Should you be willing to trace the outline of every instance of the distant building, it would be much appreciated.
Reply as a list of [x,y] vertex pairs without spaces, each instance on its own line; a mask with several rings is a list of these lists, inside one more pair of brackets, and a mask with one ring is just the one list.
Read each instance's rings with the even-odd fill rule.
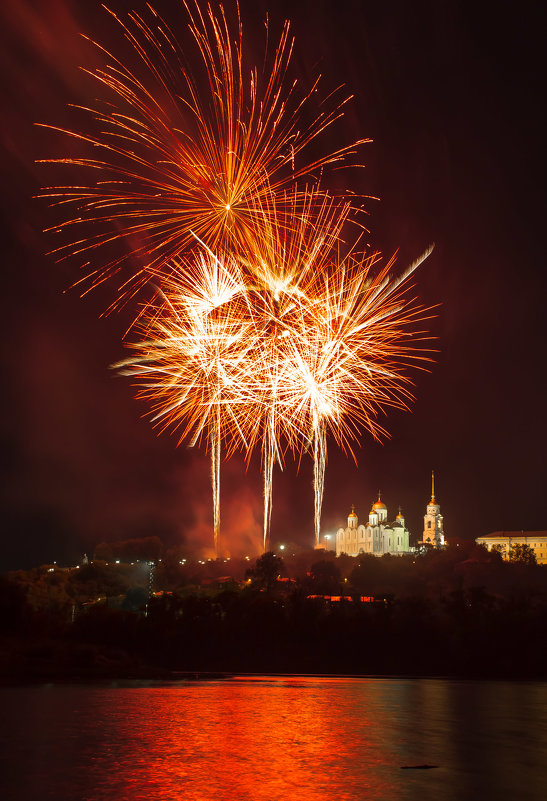
[[404,518],[400,510],[393,522],[387,522],[387,506],[382,502],[379,492],[378,499],[373,505],[366,525],[358,525],[358,518],[353,508],[347,519],[348,527],[338,529],[336,536],[336,552],[337,556],[343,553],[354,556],[365,553],[369,553],[380,556],[386,554],[399,554],[408,553],[412,551],[409,545],[409,532],[406,527]]
[[490,552],[495,546],[499,549],[504,559],[508,559],[510,550],[513,545],[520,545],[525,544],[529,546],[534,550],[538,564],[547,564],[547,531],[530,531],[510,532],[502,531],[476,538],[475,542],[480,545],[485,545]]
[[422,540],[417,542],[417,547],[432,546],[436,548],[442,548],[446,544],[444,532],[443,517],[440,512],[440,506],[436,500],[435,496],[434,479],[434,473],[432,470],[432,488],[431,499],[428,504],[424,518],[424,528]]

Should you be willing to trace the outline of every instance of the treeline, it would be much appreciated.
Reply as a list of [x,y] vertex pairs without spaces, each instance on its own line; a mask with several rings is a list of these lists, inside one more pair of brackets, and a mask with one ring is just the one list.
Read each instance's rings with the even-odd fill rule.
[[186,562],[173,552],[152,568],[147,562],[115,565],[97,561],[65,572],[48,567],[35,571],[14,573],[0,578],[0,629],[3,643],[0,668],[5,676],[33,677],[167,675],[172,671],[215,672],[287,672],[480,676],[489,677],[547,677],[547,646],[542,632],[547,612],[547,568],[521,560],[510,563],[472,544],[461,543],[440,551],[402,557],[342,557],[310,551],[283,558],[270,553],[251,563],[245,560]]

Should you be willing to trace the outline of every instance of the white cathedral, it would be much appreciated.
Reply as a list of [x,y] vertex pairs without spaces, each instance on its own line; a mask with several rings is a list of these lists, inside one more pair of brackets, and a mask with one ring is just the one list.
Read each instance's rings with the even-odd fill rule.
[[353,508],[349,515],[347,528],[338,530],[336,536],[336,552],[337,556],[343,553],[355,556],[364,553],[368,553],[376,555],[408,553],[412,551],[409,545],[409,532],[405,525],[405,520],[400,510],[392,524],[387,521],[387,507],[382,501],[379,492],[378,499],[373,505],[369,514],[369,519],[366,525],[358,525],[358,518]]
[[422,540],[418,542],[416,548],[411,547],[409,543],[410,534],[405,524],[405,520],[400,508],[394,522],[387,522],[387,506],[382,502],[380,493],[369,514],[368,523],[359,525],[357,515],[353,507],[348,517],[347,527],[338,529],[336,536],[336,556],[343,553],[354,556],[364,553],[368,553],[380,556],[386,554],[398,555],[413,552],[426,546],[440,548],[445,546],[443,518],[440,512],[440,507],[435,498],[434,487],[434,475],[432,471],[432,494],[426,510]]

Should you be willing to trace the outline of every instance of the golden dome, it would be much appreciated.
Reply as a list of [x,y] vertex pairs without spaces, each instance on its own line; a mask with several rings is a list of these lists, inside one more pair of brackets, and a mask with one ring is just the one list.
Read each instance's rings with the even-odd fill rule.
[[381,492],[379,490],[378,494],[378,498],[377,501],[373,504],[372,509],[371,511],[378,510],[387,510],[387,508],[385,504],[381,501]]
[[396,517],[397,520],[401,520],[405,518],[404,517],[401,512],[399,512]]

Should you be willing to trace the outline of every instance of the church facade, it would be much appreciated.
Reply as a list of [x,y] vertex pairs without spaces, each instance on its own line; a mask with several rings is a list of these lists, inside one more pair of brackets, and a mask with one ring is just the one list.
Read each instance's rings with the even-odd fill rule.
[[406,527],[404,518],[400,510],[393,522],[387,522],[387,507],[382,501],[379,492],[378,499],[372,506],[367,523],[359,525],[358,518],[353,508],[347,519],[347,527],[338,529],[336,536],[336,556],[343,553],[354,556],[364,553],[368,553],[380,556],[386,554],[400,554],[409,553],[413,551],[409,544],[410,533]]

